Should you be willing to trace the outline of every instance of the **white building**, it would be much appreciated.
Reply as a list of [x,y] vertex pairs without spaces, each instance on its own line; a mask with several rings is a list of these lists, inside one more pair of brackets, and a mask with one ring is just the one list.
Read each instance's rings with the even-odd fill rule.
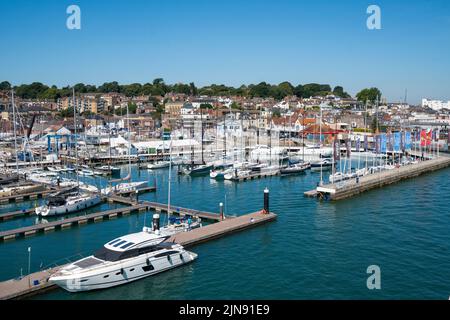
[[446,102],[444,102],[441,100],[434,100],[422,99],[422,107],[428,107],[432,109],[437,111],[445,108],[446,109],[450,109],[450,101]]

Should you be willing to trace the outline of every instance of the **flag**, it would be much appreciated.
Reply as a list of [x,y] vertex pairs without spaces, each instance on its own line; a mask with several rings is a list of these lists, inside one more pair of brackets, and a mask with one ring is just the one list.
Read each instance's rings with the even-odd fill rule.
[[431,145],[432,135],[431,129],[426,129],[428,130],[421,130],[420,135],[420,144],[422,147],[429,146]]
[[351,156],[351,141],[349,138],[346,142],[347,156],[349,159]]
[[405,132],[405,146],[404,146],[406,150],[411,150],[412,146],[411,136],[411,132]]
[[387,147],[386,149],[387,145],[387,139],[386,134],[381,134],[380,137],[380,153],[386,153]]
[[340,149],[339,140],[336,138],[334,141],[333,148],[334,146],[334,160],[340,160]]
[[402,131],[401,133],[400,140],[400,150],[403,152],[405,152],[405,132]]
[[359,136],[356,140],[355,145],[356,151],[359,152],[360,150],[360,139]]
[[397,132],[392,135],[393,141],[393,149],[395,152],[399,152],[401,149],[401,132]]
[[388,133],[390,134],[387,134],[387,151],[389,152],[393,151],[392,135],[393,137],[392,133]]
[[374,140],[375,144],[375,153],[379,154],[380,152],[380,135],[376,135],[374,138],[375,142]]
[[368,136],[366,136],[368,135],[364,136],[364,150],[367,151],[368,151]]

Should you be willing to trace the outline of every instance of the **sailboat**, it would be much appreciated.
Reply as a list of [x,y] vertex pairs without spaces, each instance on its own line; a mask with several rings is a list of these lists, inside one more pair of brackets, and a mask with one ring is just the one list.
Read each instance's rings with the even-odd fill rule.
[[204,160],[204,147],[203,142],[204,136],[203,123],[203,119],[202,117],[201,124],[201,150],[202,148],[201,157],[202,157],[201,164],[199,165],[194,164],[194,160],[193,157],[194,153],[192,151],[192,155],[191,164],[185,167],[180,170],[180,173],[187,175],[194,176],[201,176],[209,174],[212,169],[214,168],[213,164],[207,164]]
[[169,167],[170,163],[170,161],[157,161],[153,163],[147,165],[147,169],[153,170],[154,169],[160,169]]
[[[47,199],[46,204],[35,208],[35,213],[39,216],[51,216],[72,213],[94,206],[102,202],[102,198],[98,192],[91,192],[84,189],[80,188],[79,175],[78,177],[78,170],[76,174],[77,178],[77,186],[69,193],[59,193],[51,195]],[[73,88],[74,125],[75,127],[75,149],[76,167],[78,167],[77,135],[76,113],[75,92]]]
[[[182,217],[178,218],[174,217],[170,217],[171,193],[171,184],[172,162],[170,158],[169,165],[168,188],[168,208],[167,210],[168,214],[167,225],[160,228],[160,233],[165,236],[170,236],[180,232],[188,231],[202,226],[201,224],[201,220],[197,219],[193,221],[191,217]],[[171,158],[172,154],[172,139],[171,139],[169,151]],[[153,229],[159,229],[154,226]]]
[[[127,116],[128,138],[128,174],[125,178],[121,179],[114,180],[110,180],[110,186],[102,189],[101,193],[105,195],[109,195],[113,193],[132,193],[144,188],[147,186],[147,181],[141,181],[131,182],[131,145],[130,132],[129,109],[127,104]],[[111,184],[116,182],[120,182],[113,186]],[[127,181],[130,180],[130,182],[122,182],[123,181]]]

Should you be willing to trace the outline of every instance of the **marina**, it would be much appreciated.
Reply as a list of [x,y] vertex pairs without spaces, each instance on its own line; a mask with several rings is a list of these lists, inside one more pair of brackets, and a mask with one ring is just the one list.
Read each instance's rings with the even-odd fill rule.
[[[182,246],[189,247],[237,232],[258,226],[276,219],[276,214],[269,212],[266,206],[265,210],[232,218],[221,216],[221,221],[186,232],[182,232],[171,237],[166,241],[184,245]],[[29,274],[28,276],[18,280],[11,280],[0,282],[0,300],[12,299],[23,298],[21,297],[37,294],[55,288],[55,284],[48,281],[51,275],[57,273],[64,265]],[[94,215],[68,220],[54,224],[48,226],[45,230],[52,230],[57,226],[63,227],[75,223],[81,224],[91,220],[95,221],[99,217],[107,217],[110,219],[118,214],[124,215],[130,212],[143,209],[148,210],[147,205],[137,205],[130,208],[107,212],[102,215]],[[158,204],[158,207],[163,207],[163,205]],[[266,205],[268,206],[268,197]],[[189,210],[191,212],[197,210]]]

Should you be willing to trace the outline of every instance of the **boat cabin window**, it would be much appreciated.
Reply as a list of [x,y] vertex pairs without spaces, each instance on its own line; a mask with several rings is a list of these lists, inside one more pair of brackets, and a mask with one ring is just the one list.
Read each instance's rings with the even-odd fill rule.
[[120,237],[119,239],[116,239],[108,243],[108,245],[112,245],[118,242],[119,241],[121,241]]
[[165,252],[158,254],[153,257],[157,258],[166,256],[176,253],[178,253],[178,251],[168,251],[166,252]]
[[117,247],[127,242],[125,241],[127,240],[123,240],[113,245],[115,247]]
[[150,265],[142,267],[143,271],[146,272],[154,270],[153,264],[152,266],[150,263]]
[[131,242],[128,243],[120,247],[121,249],[125,249],[135,244]]
[[[163,247],[159,245],[152,246],[141,248],[132,249],[124,251],[116,251],[108,249],[104,247],[95,252],[94,255],[95,258],[100,259],[104,261],[113,261],[111,262],[118,261],[128,259],[134,257],[147,253],[157,251],[162,249]],[[165,256],[169,254],[178,253],[177,251],[169,251],[156,256]],[[118,245],[114,245],[115,247]]]

